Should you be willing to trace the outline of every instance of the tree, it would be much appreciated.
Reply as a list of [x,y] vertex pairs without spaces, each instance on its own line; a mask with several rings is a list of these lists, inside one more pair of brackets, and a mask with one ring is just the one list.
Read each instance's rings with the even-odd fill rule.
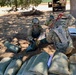
[[37,6],[43,1],[41,0],[31,0],[31,4],[35,6]]
[[6,0],[0,0],[0,3],[1,7],[6,5]]
[[41,0],[0,0],[0,4],[1,6],[10,5],[10,6],[13,5],[16,7],[16,11],[17,11],[17,7],[20,6],[23,8],[29,8],[31,6],[29,5],[37,6],[43,1]]
[[70,12],[76,19],[76,0],[70,0]]

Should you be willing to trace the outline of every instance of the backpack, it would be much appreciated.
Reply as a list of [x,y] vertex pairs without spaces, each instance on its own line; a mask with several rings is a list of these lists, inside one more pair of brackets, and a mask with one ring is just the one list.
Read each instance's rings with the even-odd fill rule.
[[[56,36],[53,36],[54,40],[54,44],[58,51],[65,52],[65,51],[69,45],[70,38],[69,40],[68,36],[69,32],[68,34],[67,31],[61,26],[56,27],[58,28],[54,28],[52,29],[54,33]],[[55,39],[58,38],[58,40]]]

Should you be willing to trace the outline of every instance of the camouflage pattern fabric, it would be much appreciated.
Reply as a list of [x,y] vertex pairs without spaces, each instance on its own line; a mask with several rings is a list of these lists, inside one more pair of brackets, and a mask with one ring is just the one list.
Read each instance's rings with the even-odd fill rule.
[[22,72],[21,75],[25,75],[26,72],[30,72],[28,71],[32,64],[35,59],[36,59],[37,55],[35,55],[33,56],[29,59],[27,64],[25,65],[25,62],[23,65],[25,66]]
[[[47,35],[46,33],[46,39],[49,43],[54,42],[56,49],[56,50],[61,52],[66,53],[67,49],[68,51],[68,47],[69,47],[73,49],[74,47],[73,48],[72,38],[71,40],[70,36],[68,32],[67,38],[68,40],[69,38],[68,42],[69,40],[69,44],[67,41],[68,44],[66,45],[63,43],[61,41],[55,32],[51,29],[48,33]],[[65,30],[66,34],[67,34],[67,32]]]
[[7,58],[3,58],[0,62],[0,75],[4,75],[4,72],[6,68],[9,64],[11,62],[12,58],[6,57]]
[[48,69],[47,62],[49,58],[49,54],[45,52],[43,52],[39,54],[38,55],[32,64],[29,70],[30,71],[34,72],[38,72],[44,75],[48,75]]
[[70,63],[70,69],[71,75],[76,75],[76,53],[72,55],[71,55],[69,59]]
[[[54,42],[58,52],[59,51],[66,53],[67,54],[68,54],[72,51],[74,47],[73,48],[73,43],[68,31],[68,26],[70,25],[67,25],[68,23],[68,19],[66,20],[59,19],[54,25],[54,28],[50,29],[50,31],[46,34],[46,38],[49,43],[52,42]],[[64,45],[66,44],[61,45],[60,43],[61,43],[61,41],[59,37],[54,31],[53,29],[56,29],[60,26],[62,26],[62,29],[64,29],[64,31],[66,34],[66,36],[68,40],[68,44],[66,48],[64,48]],[[75,20],[72,16],[69,20],[71,20],[71,24],[72,24],[76,21]],[[61,47],[62,45],[62,49]],[[73,19],[73,20],[72,21],[72,19]],[[61,32],[60,31],[60,33],[61,33]],[[62,33],[62,35],[63,35],[63,34]],[[57,45],[58,45],[58,46],[57,47]],[[60,49],[59,50],[59,48],[60,48]],[[71,50],[68,50],[69,49]],[[60,44],[60,45],[59,45],[59,44]]]
[[22,64],[22,63],[21,59],[13,59],[7,67],[4,73],[4,75],[16,75],[16,74],[20,68]]
[[49,69],[49,73],[59,74],[60,75],[60,74],[63,75],[69,75],[70,74],[68,66],[68,57],[64,54],[60,52],[59,52],[57,53],[56,53],[52,60],[52,61],[51,65]]
[[76,21],[76,19],[70,14],[65,14],[65,16],[67,19],[67,24],[68,26],[72,26]]
[[[32,24],[31,28],[30,26],[27,32],[27,40],[30,40],[34,38],[35,36],[34,35],[38,34],[37,39],[39,37],[39,33],[40,35],[43,31],[42,27],[39,25],[35,28],[34,29]],[[32,34],[33,34],[33,35],[32,36]]]

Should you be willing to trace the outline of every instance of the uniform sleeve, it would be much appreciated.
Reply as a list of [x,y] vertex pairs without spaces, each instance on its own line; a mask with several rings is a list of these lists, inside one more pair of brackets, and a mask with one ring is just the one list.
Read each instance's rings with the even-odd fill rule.
[[45,24],[47,27],[49,25],[49,21],[48,20]]
[[29,41],[33,39],[32,34],[32,27],[29,27],[27,31],[27,40]]
[[50,22],[48,18],[45,23],[46,26],[48,26]]
[[41,35],[44,31],[44,28],[43,30],[42,26],[39,25],[39,30],[41,31]]

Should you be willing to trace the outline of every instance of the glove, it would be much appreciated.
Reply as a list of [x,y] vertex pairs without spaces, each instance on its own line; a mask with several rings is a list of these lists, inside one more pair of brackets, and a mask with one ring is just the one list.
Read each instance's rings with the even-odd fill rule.
[[40,40],[36,40],[36,45],[37,47],[40,43]]

